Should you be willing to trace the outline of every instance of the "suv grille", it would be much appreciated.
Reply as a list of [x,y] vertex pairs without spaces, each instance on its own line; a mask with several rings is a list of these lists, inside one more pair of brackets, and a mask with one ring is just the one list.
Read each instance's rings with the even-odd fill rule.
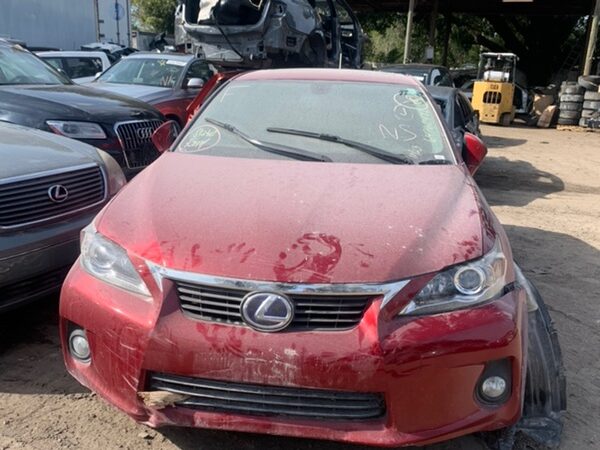
[[[34,175],[25,179],[0,181],[0,228],[11,228],[53,219],[101,204],[106,199],[106,192],[105,179],[101,170],[96,164],[58,172]],[[59,202],[53,201],[50,194],[50,189],[57,186],[61,186]]]
[[161,390],[190,396],[186,400],[176,403],[177,406],[220,412],[244,414],[296,417],[304,418],[338,420],[360,420],[373,419],[383,416],[385,412],[385,404],[382,395],[369,393],[353,393],[325,390],[268,386],[217,381],[162,374],[151,374],[149,378],[149,391]]
[[155,130],[163,124],[162,120],[150,120],[136,121],[117,123],[115,126],[115,131],[120,141],[123,151],[125,162],[128,168],[133,169],[142,168],[150,164],[158,158],[159,154],[152,142],[151,137]]
[[[360,321],[374,296],[368,295],[328,294],[329,295],[299,294],[286,294],[293,302],[295,307],[294,318],[288,330],[345,330],[355,327]],[[244,298],[250,291],[193,284],[175,281],[176,288],[182,309],[185,314],[197,319],[240,325],[245,325],[241,315],[241,304]]]
[[0,298],[0,309],[11,306],[19,302],[24,301],[37,296],[52,293],[60,288],[70,269],[70,267],[61,268],[33,277],[8,285],[2,286],[2,295]]

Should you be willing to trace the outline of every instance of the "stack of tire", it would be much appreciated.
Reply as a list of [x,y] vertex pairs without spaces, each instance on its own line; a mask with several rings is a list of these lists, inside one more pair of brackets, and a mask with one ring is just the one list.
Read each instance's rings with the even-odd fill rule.
[[588,76],[584,77],[580,77],[578,83],[585,89],[582,116],[579,123],[580,126],[585,127],[593,126],[595,129],[600,123],[600,76]]
[[567,81],[562,83],[559,97],[560,101],[559,106],[559,114],[558,125],[569,126],[578,126],[582,116],[583,106],[584,100],[585,88],[581,86],[576,82]]

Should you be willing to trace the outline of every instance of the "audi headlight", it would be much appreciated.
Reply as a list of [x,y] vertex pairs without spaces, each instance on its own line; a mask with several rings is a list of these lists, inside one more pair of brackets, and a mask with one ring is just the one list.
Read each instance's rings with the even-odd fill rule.
[[483,257],[475,261],[453,267],[436,275],[414,298],[402,311],[400,315],[416,315],[441,313],[461,309],[490,301],[502,295],[507,284],[507,262],[502,250],[498,239],[492,250]]
[[87,122],[69,121],[48,120],[46,123],[53,132],[66,137],[76,139],[88,139],[92,140],[97,139],[106,139],[107,136],[102,128],[99,124]]
[[92,223],[82,231],[81,248],[81,263],[84,269],[91,275],[107,283],[146,297],[151,297],[149,290],[132,263],[124,249],[115,243],[98,233]]
[[104,151],[96,148],[98,154],[102,160],[104,164],[106,171],[108,186],[108,191],[110,197],[114,196],[127,182],[126,178],[121,168],[114,158]]

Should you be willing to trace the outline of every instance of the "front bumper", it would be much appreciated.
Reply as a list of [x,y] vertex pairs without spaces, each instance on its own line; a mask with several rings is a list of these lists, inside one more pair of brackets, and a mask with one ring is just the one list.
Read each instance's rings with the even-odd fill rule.
[[[85,273],[77,263],[64,284],[61,299],[61,336],[66,367],[74,377],[135,419],[155,427],[175,425],[326,439],[383,446],[395,446],[432,443],[479,431],[489,431],[513,425],[521,416],[527,315],[523,290],[513,291],[494,302],[477,308],[434,316],[397,319],[383,323],[380,299],[371,304],[359,326],[349,331],[321,332],[260,333],[244,327],[197,321],[182,315],[176,295],[167,287],[162,301],[149,302],[99,281]],[[168,406],[161,409],[146,406],[137,393],[147,390],[149,373],[173,374],[187,377],[259,385],[381,394],[385,400],[385,415],[367,420],[330,420],[237,414]],[[499,406],[486,406],[478,401],[474,391],[488,362],[508,359],[512,373],[511,395]],[[90,364],[80,363],[70,355],[66,343],[69,330],[76,326],[86,330],[92,355]]]
[[24,230],[0,233],[0,306],[0,312],[5,311],[37,299],[53,292],[58,291],[69,269],[79,254],[79,235],[81,230],[91,222],[98,210],[94,210],[76,218],[70,218],[57,223],[52,223],[29,230]]

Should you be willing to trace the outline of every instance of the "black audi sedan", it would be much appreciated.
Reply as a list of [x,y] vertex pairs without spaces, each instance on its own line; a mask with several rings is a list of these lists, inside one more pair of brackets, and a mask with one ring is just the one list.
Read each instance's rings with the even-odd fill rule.
[[159,156],[151,141],[152,134],[165,120],[162,114],[151,106],[128,97],[77,85],[68,78],[19,45],[0,39],[0,121],[7,122],[46,131],[85,142],[109,153],[120,165],[129,179]]

